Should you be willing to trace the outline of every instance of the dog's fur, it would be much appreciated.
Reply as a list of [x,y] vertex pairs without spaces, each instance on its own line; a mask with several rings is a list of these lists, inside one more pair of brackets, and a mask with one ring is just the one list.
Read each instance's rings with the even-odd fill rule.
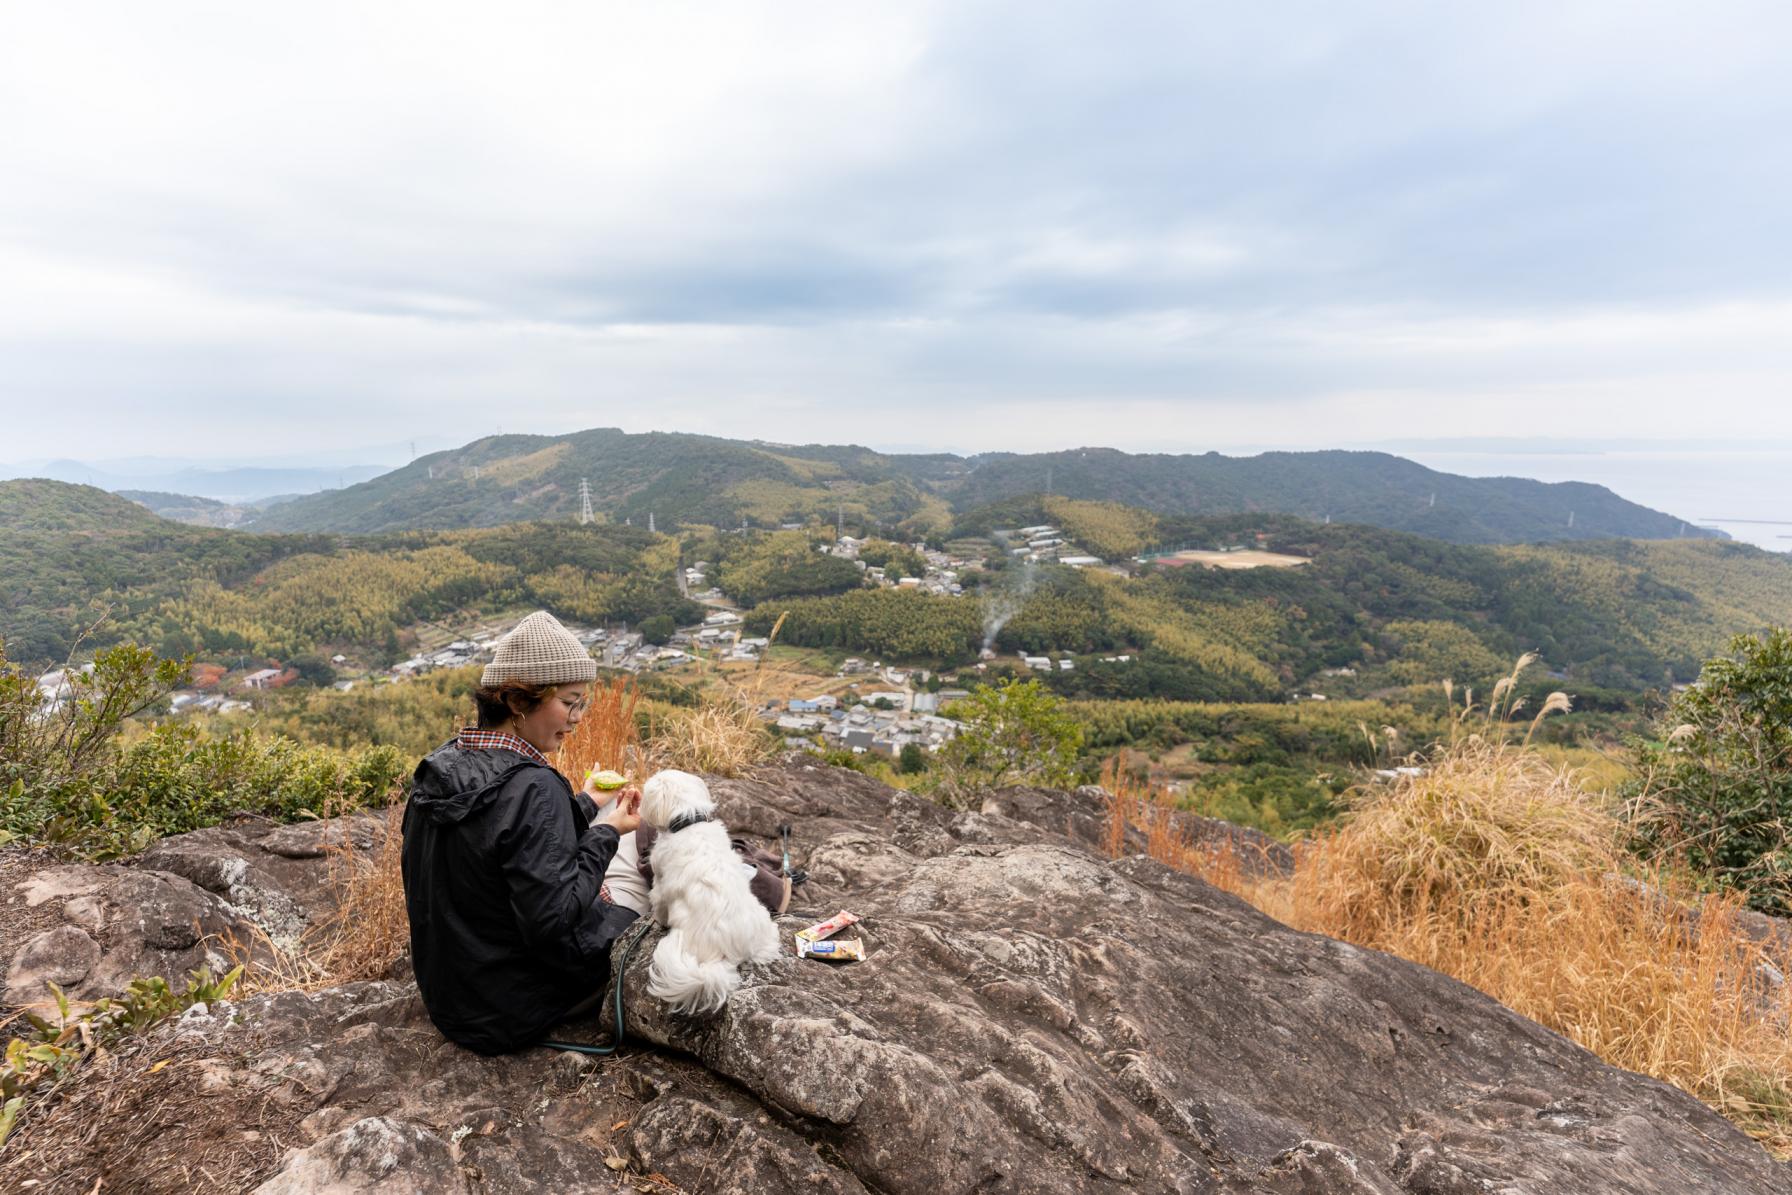
[[720,1009],[740,984],[737,967],[744,962],[766,962],[780,955],[779,935],[769,913],[751,892],[746,871],[722,823],[712,819],[668,833],[669,824],[684,815],[713,815],[715,803],[701,778],[683,771],[661,770],[642,786],[641,818],[661,831],[653,843],[651,905],[654,918],[669,930],[655,950],[650,970],[649,992],[681,1013],[705,1013]]

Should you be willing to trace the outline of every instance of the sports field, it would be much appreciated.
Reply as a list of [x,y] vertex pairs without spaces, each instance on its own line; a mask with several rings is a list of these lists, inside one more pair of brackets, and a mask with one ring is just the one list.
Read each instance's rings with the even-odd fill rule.
[[1309,558],[1252,549],[1226,552],[1220,551],[1190,550],[1155,558],[1154,563],[1170,566],[1198,565],[1229,569],[1245,569],[1261,567],[1294,567],[1309,564]]

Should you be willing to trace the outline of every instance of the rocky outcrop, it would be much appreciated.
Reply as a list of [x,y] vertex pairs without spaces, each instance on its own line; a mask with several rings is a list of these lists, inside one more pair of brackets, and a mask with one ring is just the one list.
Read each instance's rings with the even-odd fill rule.
[[128,865],[51,864],[27,851],[10,851],[0,867],[0,960],[6,967],[0,989],[6,1004],[16,1007],[47,1001],[50,981],[78,1000],[119,993],[134,977],[160,975],[175,981],[202,964],[219,973],[230,964],[228,945],[247,955],[264,939],[290,947],[310,923],[329,909],[331,867],[352,866],[349,855],[369,852],[383,835],[383,819],[361,816],[281,826],[260,817],[167,838]]
[[[1102,859],[1096,796],[1011,790],[964,814],[820,765],[790,761],[753,779],[714,782],[733,829],[769,839],[786,822],[811,879],[784,931],[846,906],[862,914],[867,961],[842,966],[787,956],[747,971],[742,989],[718,1017],[671,1017],[644,990],[653,929],[628,953],[624,983],[628,1044],[607,1059],[537,1050],[485,1059],[444,1042],[408,983],[390,981],[261,996],[191,1012],[114,1051],[35,1109],[0,1160],[0,1188],[37,1176],[44,1190],[184,1190],[537,1192],[586,1188],[718,1192],[1245,1192],[1448,1195],[1476,1192],[1781,1192],[1792,1173],[1693,1098],[1599,1060],[1462,985],[1412,964],[1285,928],[1232,897],[1142,858]],[[187,837],[151,857],[230,887]],[[597,1021],[567,1025],[564,1036],[604,1041],[608,1027]],[[53,1143],[59,1172],[50,1179],[29,1156]],[[276,867],[241,849],[245,865]]]

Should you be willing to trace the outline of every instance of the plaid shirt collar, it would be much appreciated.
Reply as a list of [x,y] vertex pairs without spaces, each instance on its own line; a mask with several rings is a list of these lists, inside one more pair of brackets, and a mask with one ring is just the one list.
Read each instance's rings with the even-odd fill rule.
[[456,740],[457,745],[463,749],[507,749],[545,766],[552,767],[551,762],[538,750],[525,740],[509,732],[484,729],[468,725],[460,731]]

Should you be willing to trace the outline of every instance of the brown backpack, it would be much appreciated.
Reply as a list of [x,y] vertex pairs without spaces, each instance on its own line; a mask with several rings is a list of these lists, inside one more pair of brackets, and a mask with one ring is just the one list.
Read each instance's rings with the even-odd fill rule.
[[[741,838],[731,838],[731,844],[736,853],[755,870],[748,884],[755,897],[774,915],[785,913],[790,901],[792,890],[792,878],[782,872],[780,855],[755,846]],[[637,867],[650,888],[654,881],[650,862],[652,847],[660,830],[644,823],[637,830]]]

